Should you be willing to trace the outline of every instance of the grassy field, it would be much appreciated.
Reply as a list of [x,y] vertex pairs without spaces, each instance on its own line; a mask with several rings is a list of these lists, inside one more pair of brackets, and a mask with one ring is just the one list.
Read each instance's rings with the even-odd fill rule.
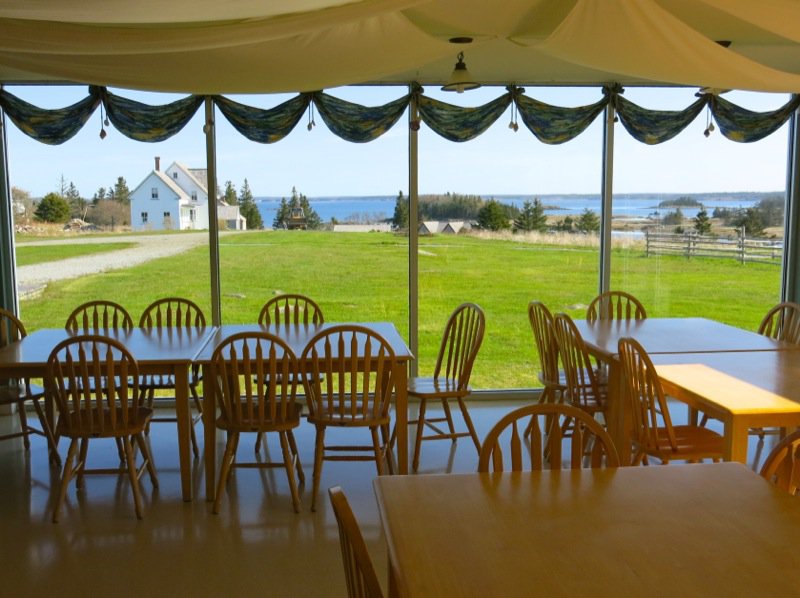
[[68,245],[51,245],[17,246],[16,251],[17,266],[25,266],[75,257],[124,249],[134,246],[136,243],[102,243],[104,244]]
[[[419,365],[422,375],[432,371],[444,323],[453,308],[465,301],[477,302],[486,311],[487,333],[473,373],[474,388],[515,388],[535,386],[536,354],[525,311],[529,300],[543,300],[554,312],[564,311],[579,319],[597,290],[599,253],[595,247],[538,244],[463,236],[422,237],[419,258]],[[263,303],[278,292],[299,292],[317,299],[328,321],[393,321],[406,339],[408,330],[408,286],[407,239],[380,233],[342,233],[274,231],[225,236],[220,246],[222,313],[224,323],[254,322]],[[780,269],[772,265],[740,264],[733,260],[693,259],[671,256],[647,257],[637,248],[622,248],[612,251],[612,286],[634,293],[646,306],[651,317],[702,316],[754,330],[766,310],[779,300]],[[22,302],[22,316],[29,329],[62,325],[74,305],[91,298],[109,298],[123,303],[136,318],[153,299],[169,295],[188,296],[210,311],[208,248],[202,248],[128,269],[50,285],[40,298]]]

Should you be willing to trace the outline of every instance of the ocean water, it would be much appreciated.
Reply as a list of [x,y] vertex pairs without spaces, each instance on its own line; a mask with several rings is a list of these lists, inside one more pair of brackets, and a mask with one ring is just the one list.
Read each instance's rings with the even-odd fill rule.
[[[763,198],[780,192],[770,193],[669,194],[616,195],[614,199],[611,217],[645,219],[672,212],[675,208],[658,208],[660,202],[688,195],[703,203],[710,216],[714,208],[750,208]],[[325,223],[334,218],[340,222],[375,222],[392,218],[396,200],[395,196],[342,196],[332,197],[309,198],[309,203]],[[521,207],[525,201],[539,197],[545,207],[545,214],[557,216],[578,215],[588,208],[599,213],[601,205],[599,195],[499,195],[493,197],[501,202]],[[270,227],[276,215],[281,199],[273,197],[255,198],[266,227]],[[693,218],[700,208],[680,208],[686,218]]]

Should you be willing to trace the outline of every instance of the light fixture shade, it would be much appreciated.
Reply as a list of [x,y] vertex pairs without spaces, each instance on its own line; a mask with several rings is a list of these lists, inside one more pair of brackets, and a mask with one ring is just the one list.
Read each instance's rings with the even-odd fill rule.
[[462,52],[457,55],[458,60],[450,77],[446,85],[441,88],[444,91],[454,91],[458,93],[462,93],[466,90],[476,89],[481,86],[471,76],[464,62],[464,54]]

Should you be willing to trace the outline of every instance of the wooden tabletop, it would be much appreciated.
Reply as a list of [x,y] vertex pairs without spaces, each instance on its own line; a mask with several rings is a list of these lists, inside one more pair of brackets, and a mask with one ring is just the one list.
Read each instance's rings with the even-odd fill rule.
[[644,320],[598,320],[591,323],[585,320],[575,320],[576,325],[584,341],[593,353],[608,356],[616,355],[618,350],[618,340],[623,337],[634,337],[650,354],[664,353],[751,351],[798,350],[798,345],[774,340],[756,333],[704,318],[649,318]]
[[[286,342],[299,359],[308,342],[313,336],[322,330],[341,323],[330,323],[322,324],[298,325],[275,325],[263,326],[256,324],[244,324],[224,325],[217,328],[202,351],[197,355],[195,361],[202,364],[210,363],[213,352],[223,339],[233,334],[244,332],[265,331],[276,335]],[[366,327],[378,333],[388,342],[398,359],[405,362],[413,358],[412,354],[393,323],[387,322],[356,322],[351,324]]]
[[[185,363],[191,363],[195,356],[206,343],[215,329],[211,327],[201,328],[155,328],[151,329],[135,328],[129,331],[113,330],[104,330],[102,334],[118,340],[124,344],[141,365],[151,365]],[[0,369],[13,369],[21,375],[40,375],[54,346],[58,343],[77,334],[61,328],[35,330],[19,342],[0,348]]]
[[553,472],[378,477],[374,482],[397,594],[411,596],[470,596],[685,595],[700,596],[797,594],[800,553],[795,547],[800,533],[800,503],[736,462]]

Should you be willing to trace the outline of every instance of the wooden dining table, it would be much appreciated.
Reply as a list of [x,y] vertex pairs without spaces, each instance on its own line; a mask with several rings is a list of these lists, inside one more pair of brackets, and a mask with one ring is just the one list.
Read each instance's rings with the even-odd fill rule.
[[665,393],[710,416],[724,422],[724,459],[747,463],[749,429],[753,427],[771,427],[792,428],[800,426],[800,351],[771,351],[661,354],[651,356]]
[[390,596],[426,597],[431,596],[630,596],[653,595],[690,596],[773,596],[798,594],[800,503],[739,463],[702,464],[587,470],[379,477],[373,481],[388,551]]
[[618,356],[618,342],[620,338],[631,337],[637,340],[652,357],[659,354],[742,353],[789,351],[799,351],[800,347],[791,343],[777,340],[746,330],[704,318],[649,318],[641,320],[575,320],[576,326],[581,335],[589,353],[608,367],[608,398],[607,427],[616,445],[622,463],[629,463],[631,450],[630,413],[625,409],[623,387]]
[[[397,358],[397,364],[393,373],[396,384],[395,397],[395,417],[398,470],[400,474],[408,474],[408,404],[407,391],[408,365],[413,356],[394,324],[389,322],[354,322],[378,333],[389,343]],[[195,358],[195,363],[203,366],[203,379],[207,381],[211,380],[210,369],[211,358],[216,347],[227,337],[236,333],[265,331],[276,335],[286,342],[295,354],[299,357],[312,337],[318,332],[336,323],[323,324],[285,324],[264,326],[256,324],[224,325],[216,328],[204,348]],[[206,500],[213,501],[215,496],[216,462],[216,400],[213,384],[204,384],[204,450],[206,485]]]
[[[175,385],[175,407],[176,411],[182,498],[185,502],[192,499],[192,474],[190,448],[190,432],[191,420],[189,404],[189,367],[202,347],[206,344],[214,331],[212,327],[182,328],[134,328],[129,331],[110,329],[99,330],[94,332],[116,339],[126,346],[138,363],[141,375],[174,375]],[[60,328],[35,330],[21,340],[0,348],[0,376],[40,378],[44,376],[48,358],[53,347],[61,341],[78,334]]]

